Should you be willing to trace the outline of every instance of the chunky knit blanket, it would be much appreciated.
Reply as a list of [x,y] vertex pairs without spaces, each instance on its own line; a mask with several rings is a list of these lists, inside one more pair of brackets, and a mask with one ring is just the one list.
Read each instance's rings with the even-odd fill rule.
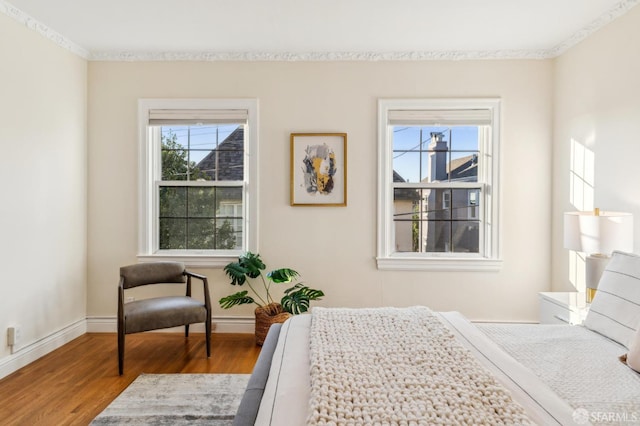
[[427,307],[411,308],[349,309],[313,308],[310,341],[311,395],[308,425],[453,425],[457,424],[508,425],[520,425],[531,424],[520,405],[513,401],[508,391],[496,381],[490,373],[477,363],[472,354],[458,343],[453,335]]

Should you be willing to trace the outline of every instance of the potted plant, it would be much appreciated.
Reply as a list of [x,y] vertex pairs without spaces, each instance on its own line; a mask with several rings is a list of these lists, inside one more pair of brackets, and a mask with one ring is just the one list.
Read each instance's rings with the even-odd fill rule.
[[224,267],[224,271],[231,280],[231,284],[240,286],[247,284],[251,293],[247,289],[219,299],[219,304],[224,309],[228,309],[234,306],[253,303],[257,305],[255,312],[256,321],[255,330],[257,344],[262,345],[270,326],[274,323],[283,322],[292,315],[303,313],[307,311],[312,300],[320,300],[324,295],[323,291],[310,288],[299,281],[285,291],[279,303],[274,300],[271,293],[271,284],[291,283],[299,277],[298,272],[289,268],[276,269],[266,273],[266,280],[263,272],[266,268],[259,254],[248,252],[238,258],[238,261],[229,263]]

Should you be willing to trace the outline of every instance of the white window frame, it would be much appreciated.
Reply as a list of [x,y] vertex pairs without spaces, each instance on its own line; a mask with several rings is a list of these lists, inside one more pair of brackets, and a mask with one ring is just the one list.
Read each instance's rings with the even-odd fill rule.
[[[139,99],[138,104],[139,150],[139,180],[138,197],[139,201],[138,234],[138,262],[164,261],[179,261],[190,267],[222,267],[234,260],[245,251],[258,252],[258,99]],[[160,171],[160,146],[153,146],[154,138],[150,137],[149,124],[149,111],[162,109],[171,110],[247,110],[248,116],[245,131],[244,191],[243,208],[243,233],[244,247],[239,250],[159,250],[158,245],[158,199],[157,182]]]
[[[471,271],[498,271],[502,266],[500,228],[500,129],[500,98],[480,98],[478,99],[379,99],[378,106],[378,211],[377,269],[406,270]],[[480,163],[478,179],[481,187],[479,214],[481,221],[480,253],[411,253],[395,251],[395,229],[393,221],[393,127],[390,123],[389,116],[391,111],[417,111],[478,110],[489,110],[491,117],[491,128],[490,137],[480,138],[486,142],[480,148]],[[459,183],[460,188],[471,184]],[[422,183],[415,186],[423,187]]]

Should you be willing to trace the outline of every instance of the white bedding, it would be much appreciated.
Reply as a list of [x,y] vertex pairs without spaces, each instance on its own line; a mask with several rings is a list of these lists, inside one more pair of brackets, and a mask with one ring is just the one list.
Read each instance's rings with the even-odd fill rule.
[[[304,425],[308,416],[308,403],[310,395],[309,366],[309,330],[311,322],[311,315],[300,315],[292,318],[283,325],[258,415],[255,425],[271,425],[275,426]],[[575,424],[572,417],[574,409],[561,399],[533,373],[510,357],[484,334],[461,315],[457,313],[441,313],[441,318],[457,337],[459,341],[475,355],[479,362],[492,372],[498,380],[511,392],[514,399],[524,407],[530,419],[539,424],[549,425],[558,424],[564,425]]]
[[621,424],[625,422],[640,424],[640,374],[636,374],[617,358],[628,351],[625,347],[584,327],[578,326],[510,324],[477,324],[478,328],[487,335],[508,353],[546,383],[575,409],[581,409],[593,414],[594,423],[601,418],[597,423],[617,423],[604,418],[618,416]]

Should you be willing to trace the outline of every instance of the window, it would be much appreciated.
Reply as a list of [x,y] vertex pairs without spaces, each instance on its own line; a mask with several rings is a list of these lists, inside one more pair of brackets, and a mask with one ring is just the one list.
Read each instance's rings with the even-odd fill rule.
[[498,214],[499,126],[499,99],[412,99],[408,100],[379,100],[379,166],[378,265],[379,269],[492,270],[497,270],[500,265]]
[[242,252],[249,250],[257,251],[256,230],[257,183],[257,100],[177,100],[145,99],[139,101],[140,145],[140,193],[139,260],[179,260],[193,266],[223,266]]

